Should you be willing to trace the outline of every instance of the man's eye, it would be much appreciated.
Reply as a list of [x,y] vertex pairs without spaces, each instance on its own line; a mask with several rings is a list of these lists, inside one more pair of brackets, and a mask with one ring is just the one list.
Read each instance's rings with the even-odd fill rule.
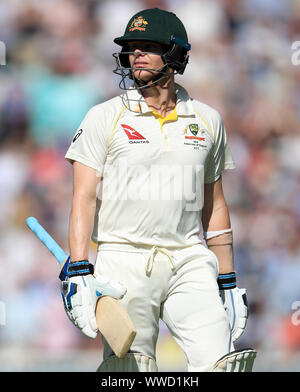
[[155,46],[151,45],[141,45],[137,46],[132,46],[128,49],[130,49],[130,51],[136,51],[134,50],[138,49],[143,52],[153,52],[158,50],[159,49]]
[[160,49],[160,47],[156,45],[150,44],[146,46],[147,48],[147,50],[155,51],[159,51]]

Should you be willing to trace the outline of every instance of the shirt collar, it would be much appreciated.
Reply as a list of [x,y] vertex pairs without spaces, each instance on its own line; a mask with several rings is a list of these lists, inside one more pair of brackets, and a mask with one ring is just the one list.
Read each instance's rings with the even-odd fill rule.
[[[122,95],[122,99],[124,103],[128,108],[134,115],[143,115],[152,112],[145,101],[144,97],[142,95],[138,89],[131,88]],[[190,116],[194,115],[193,104],[192,106],[192,101],[187,92],[183,87],[175,83],[175,86],[177,97],[176,109],[178,116]]]
[[177,98],[176,108],[178,116],[193,116],[195,112],[192,104],[192,100],[189,95],[187,91],[181,86],[175,83]]

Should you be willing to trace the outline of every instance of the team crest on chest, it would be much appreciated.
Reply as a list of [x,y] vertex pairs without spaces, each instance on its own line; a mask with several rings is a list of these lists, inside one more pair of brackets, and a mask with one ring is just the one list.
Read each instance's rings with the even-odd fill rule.
[[205,142],[205,130],[203,129],[199,129],[199,125],[195,123],[194,123],[187,125],[184,131],[184,136],[185,140],[184,144],[189,146],[193,146],[195,150],[196,149],[205,148],[208,146]]
[[195,136],[197,135],[199,127],[198,128],[198,124],[189,124],[189,129],[191,133]]

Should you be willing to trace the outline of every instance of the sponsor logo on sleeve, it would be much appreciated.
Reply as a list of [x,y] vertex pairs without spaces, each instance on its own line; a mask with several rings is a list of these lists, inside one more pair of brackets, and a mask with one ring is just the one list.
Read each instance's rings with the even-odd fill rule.
[[83,131],[81,128],[76,134],[73,139],[73,143],[80,137]]

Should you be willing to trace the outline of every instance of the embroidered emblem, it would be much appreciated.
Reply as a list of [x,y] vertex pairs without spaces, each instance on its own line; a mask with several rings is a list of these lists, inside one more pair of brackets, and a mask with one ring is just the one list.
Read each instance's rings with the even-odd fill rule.
[[193,146],[195,150],[196,149],[202,148],[206,148],[207,146],[205,142],[205,129],[199,129],[199,125],[195,123],[190,124],[185,127],[184,131],[184,137],[186,141],[183,143],[186,145]]
[[198,124],[189,124],[189,129],[194,136],[196,136],[198,132],[199,129]]
[[139,16],[139,17],[134,19],[131,24],[129,30],[130,31],[138,30],[141,31],[145,31],[148,23],[143,17],[144,16]]

